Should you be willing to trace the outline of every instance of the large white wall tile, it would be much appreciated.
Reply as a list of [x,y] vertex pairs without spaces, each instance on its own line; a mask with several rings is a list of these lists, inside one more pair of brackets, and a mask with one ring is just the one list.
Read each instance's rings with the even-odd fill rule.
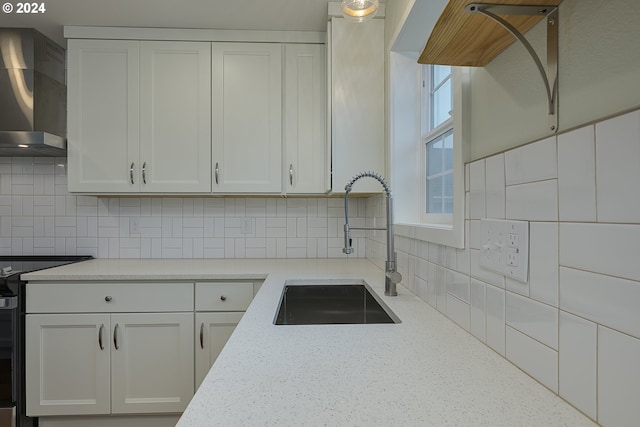
[[470,332],[482,342],[486,342],[486,315],[487,317],[486,308],[486,289],[487,285],[480,281],[471,278],[470,287]]
[[637,184],[640,180],[640,143],[640,110],[607,120],[596,125],[596,166],[597,188],[597,206],[598,222],[640,222],[640,188]]
[[558,309],[507,291],[506,296],[506,324],[556,350],[558,349]]
[[556,140],[555,136],[505,152],[505,166],[506,184],[510,185],[551,179],[557,177],[557,163]]
[[590,125],[558,136],[558,180],[559,202],[559,217],[561,221],[596,221],[596,194],[595,143],[594,126]]
[[640,370],[637,363],[640,359],[640,340],[622,334],[604,327],[598,327],[598,420],[600,424],[607,426],[637,426],[640,419],[640,405],[638,405],[638,396],[640,396]]
[[597,382],[596,378],[597,368],[597,324],[561,311],[559,318],[559,395],[593,419],[596,419],[596,390]]
[[560,223],[560,265],[635,280],[640,280],[640,264],[637,259],[640,252],[640,225]]
[[500,154],[486,159],[485,167],[486,169],[485,176],[485,190],[486,196],[485,200],[486,206],[486,217],[489,218],[505,219],[505,170],[504,155]]
[[560,267],[560,308],[564,310],[601,324],[640,338],[640,282],[632,281],[568,268]]
[[506,358],[551,390],[557,393],[558,389],[558,352],[523,334],[512,328],[507,326],[506,331]]
[[470,219],[480,219],[486,217],[485,198],[485,162],[484,159],[470,163],[469,168],[469,174],[470,178],[469,191]]
[[505,291],[490,285],[486,285],[486,311],[487,315],[486,322],[486,343],[497,352],[504,356],[505,354]]
[[508,186],[506,189],[506,218],[508,219],[542,221],[557,221],[558,217],[557,179]]
[[446,315],[453,321],[467,331],[469,331],[470,327],[470,309],[469,304],[462,301],[448,293],[447,298],[447,302]]
[[455,296],[459,299],[463,301],[468,304],[469,302],[469,283],[470,279],[469,276],[455,272],[450,270],[446,270],[446,274],[447,292]]
[[530,246],[529,255],[530,259],[529,272],[529,296],[535,299],[557,307],[558,305],[558,223],[546,223],[530,222]]

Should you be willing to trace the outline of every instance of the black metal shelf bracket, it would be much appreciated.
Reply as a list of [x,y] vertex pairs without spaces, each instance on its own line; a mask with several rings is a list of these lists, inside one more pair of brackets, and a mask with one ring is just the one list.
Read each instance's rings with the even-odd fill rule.
[[[548,100],[549,129],[554,132],[558,132],[558,31],[558,6],[501,5],[477,3],[471,3],[465,7],[465,11],[472,13],[479,13],[498,23],[522,43],[534,61],[540,73],[546,89]],[[538,55],[522,33],[499,15],[540,16],[545,16],[547,24],[547,65],[546,70]]]

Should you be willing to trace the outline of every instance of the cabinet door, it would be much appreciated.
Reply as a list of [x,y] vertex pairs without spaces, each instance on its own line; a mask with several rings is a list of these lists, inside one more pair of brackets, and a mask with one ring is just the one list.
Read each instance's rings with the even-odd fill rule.
[[196,314],[196,348],[195,352],[196,356],[195,384],[197,389],[204,379],[221,351],[245,312],[232,312],[216,313],[210,312],[206,313],[200,312]]
[[133,41],[87,40],[68,40],[68,191],[89,192],[138,192],[140,166],[138,158],[139,154],[139,42]]
[[286,193],[327,193],[330,188],[329,181],[328,154],[326,132],[326,58],[324,45],[312,45],[297,44],[285,46],[284,101],[284,140],[286,149],[285,176]]
[[110,403],[110,322],[109,314],[59,314],[43,315],[31,314],[26,316],[26,404],[27,414],[33,416],[56,415],[109,414],[111,410]]
[[155,42],[141,42],[141,101],[140,192],[211,192],[211,68],[210,42]]
[[141,314],[111,314],[111,321],[113,338],[111,342],[112,354],[112,390],[112,413],[134,413],[179,412],[183,411],[192,397],[194,388],[193,313],[145,313]]
[[[334,192],[344,193],[345,184],[356,174],[363,171],[375,171],[384,175],[385,171],[384,141],[385,137],[384,114],[384,20],[376,19],[356,25],[342,18],[332,18],[330,36],[331,64],[332,152],[332,188]],[[378,192],[382,190],[378,182],[372,179],[363,179],[353,186],[353,192]]]
[[281,193],[282,168],[281,81],[281,45],[270,43],[213,43],[212,48],[212,111],[213,191],[235,193]]

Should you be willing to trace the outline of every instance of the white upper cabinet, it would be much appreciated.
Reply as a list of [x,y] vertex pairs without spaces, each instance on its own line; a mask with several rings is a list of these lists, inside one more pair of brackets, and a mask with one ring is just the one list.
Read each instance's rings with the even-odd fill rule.
[[285,189],[288,194],[312,194],[325,193],[330,190],[328,158],[329,154],[326,133],[326,50],[324,45],[312,44],[287,44],[285,49],[284,92],[284,136],[285,158]]
[[[343,18],[333,17],[330,23],[330,44],[331,84],[330,88],[332,132],[332,190],[337,193],[344,192],[345,184],[356,174],[363,171],[375,171],[383,175],[385,174],[384,142],[385,138],[384,111],[384,19],[375,19],[362,23],[353,23]],[[353,192],[381,192],[381,187],[376,181],[367,179],[354,184]]]
[[141,42],[141,68],[143,75],[141,82],[141,123],[140,132],[141,192],[211,192],[211,117],[210,44],[199,42],[163,42]]
[[[92,29],[88,27],[65,27],[68,43],[68,187],[70,192],[94,194],[325,194],[331,190],[331,151],[328,137],[327,57],[323,34],[283,36],[277,32],[232,33],[158,29]],[[238,37],[252,41],[235,42]]]
[[282,45],[278,43],[213,43],[212,48],[212,137],[213,191],[229,193],[281,193],[282,186]]
[[69,96],[68,181],[70,191],[121,193],[134,192],[165,193],[180,192],[211,192],[210,145],[210,43],[196,42],[147,42],[112,40],[68,40],[69,64],[68,92]]
[[68,40],[68,186],[70,191],[121,192],[139,192],[139,178],[139,83],[140,77],[139,42],[131,41],[87,40]]

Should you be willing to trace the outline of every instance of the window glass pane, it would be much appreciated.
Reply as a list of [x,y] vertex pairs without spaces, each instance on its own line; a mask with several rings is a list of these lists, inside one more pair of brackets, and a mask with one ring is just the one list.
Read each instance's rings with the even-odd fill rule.
[[453,167],[453,132],[449,130],[443,137],[443,147],[444,145],[443,152],[443,170],[451,170]]
[[443,183],[443,177],[436,177],[438,178],[428,179],[427,182],[427,212],[432,213],[442,213]]
[[453,173],[450,173],[444,176],[443,196],[443,200],[442,213],[453,213]]
[[443,171],[443,164],[442,157],[443,143],[442,138],[438,138],[438,139],[434,141],[427,144],[427,176],[432,176],[438,174]]
[[453,213],[453,131],[449,130],[426,144],[426,167],[425,174],[427,182],[426,189],[426,213]]
[[437,127],[445,121],[449,119],[452,108],[452,82],[449,78],[445,83],[434,92],[432,96],[432,129]]
[[446,78],[451,74],[451,66],[435,65],[432,68],[433,84],[432,88],[437,86]]

